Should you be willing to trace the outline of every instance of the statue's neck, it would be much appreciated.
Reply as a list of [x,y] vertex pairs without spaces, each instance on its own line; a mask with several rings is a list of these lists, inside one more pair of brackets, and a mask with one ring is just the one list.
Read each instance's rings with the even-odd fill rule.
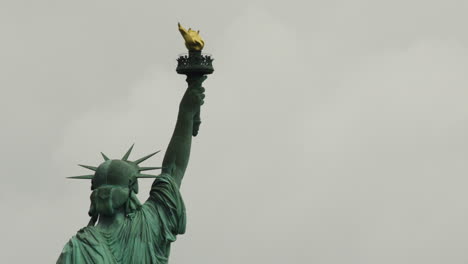
[[99,215],[99,220],[96,226],[98,228],[101,230],[106,231],[112,231],[121,226],[125,219],[125,215],[123,211],[124,210],[118,210],[115,215],[109,216]]

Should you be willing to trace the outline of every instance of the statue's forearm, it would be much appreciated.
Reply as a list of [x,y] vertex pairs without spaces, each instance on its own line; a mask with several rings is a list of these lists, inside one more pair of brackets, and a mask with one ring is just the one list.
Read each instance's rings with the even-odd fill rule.
[[192,135],[196,135],[198,127],[194,133],[194,126],[199,124],[199,117],[200,107],[203,103],[204,93],[203,95],[204,89],[200,84],[207,78],[204,76],[191,76],[187,78],[188,85],[189,85],[180,103],[178,116],[175,128],[163,161],[163,173],[167,173],[173,176],[180,187],[180,185],[189,161],[192,138]]
[[179,112],[175,128],[171,139],[167,149],[165,155],[163,162],[163,173],[167,173],[173,176],[180,187],[180,185],[189,161],[192,137],[193,123],[193,114],[184,110],[180,109]]

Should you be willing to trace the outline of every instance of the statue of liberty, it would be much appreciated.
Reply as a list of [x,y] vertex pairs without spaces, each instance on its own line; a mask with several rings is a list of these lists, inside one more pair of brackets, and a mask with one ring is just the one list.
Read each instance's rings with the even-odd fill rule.
[[[201,85],[206,78],[205,74],[213,73],[211,57],[200,54],[204,44],[197,32],[190,29],[186,31],[179,23],[179,29],[185,39],[186,45],[189,50],[189,56],[182,56],[178,61],[177,73],[187,74],[188,87],[179,105],[179,111],[174,131],[163,160],[162,167],[140,167],[141,163],[157,153],[153,153],[133,161],[129,160],[133,145],[121,159],[110,159],[103,153],[104,162],[97,167],[85,165],[79,165],[95,172],[91,175],[76,176],[70,178],[91,180],[91,205],[88,213],[91,218],[87,226],[78,231],[64,247],[57,261],[60,264],[79,264],[83,263],[98,264],[125,264],[129,263],[154,264],[161,264],[168,263],[171,243],[175,241],[178,234],[185,234],[186,220],[184,203],[179,191],[189,160],[192,137],[197,135],[200,122],[200,107],[204,101],[204,89]],[[138,187],[138,178],[154,178],[149,197],[143,204],[137,199]],[[161,169],[161,175],[150,175],[143,172],[156,169]]]

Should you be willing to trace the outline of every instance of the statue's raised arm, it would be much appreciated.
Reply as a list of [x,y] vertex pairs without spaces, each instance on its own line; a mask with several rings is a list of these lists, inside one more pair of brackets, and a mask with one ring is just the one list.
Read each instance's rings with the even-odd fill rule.
[[203,81],[208,77],[204,76],[189,76],[187,79],[188,87],[180,103],[178,116],[174,131],[163,160],[163,172],[171,175],[175,179],[176,183],[180,186],[183,177],[189,161],[194,125],[198,125],[196,118],[195,118],[200,111],[200,107],[204,102],[204,89],[201,85]]
[[201,52],[205,44],[198,31],[193,30],[190,28],[187,30],[178,23],[178,29],[185,41],[185,45],[189,51],[188,56],[186,55],[179,57],[176,71],[180,74],[185,74],[188,87],[179,105],[179,111],[175,128],[164,158],[163,165],[163,174],[168,174],[172,176],[179,187],[188,164],[190,153],[192,136],[197,136],[201,121],[200,118],[200,107],[203,103],[204,96],[204,89],[201,85],[206,78],[206,74],[211,74],[214,70],[212,66],[213,59],[208,55],[203,55]]
[[[179,25],[179,29],[186,42],[186,46],[189,50],[188,55],[181,56],[178,60],[177,73],[187,75],[188,86],[179,105],[179,110],[174,131],[166,151],[163,162],[163,167],[141,167],[141,163],[156,154],[156,152],[135,160],[129,158],[134,145],[119,159],[111,159],[102,153],[104,160],[99,166],[79,165],[95,173],[86,175],[74,176],[68,178],[91,180],[90,207],[88,213],[91,218],[87,226],[79,230],[64,247],[57,261],[58,264],[102,263],[109,264],[149,263],[160,264],[167,264],[170,252],[170,246],[176,239],[177,235],[185,234],[186,220],[185,206],[179,189],[188,163],[191,149],[192,137],[197,135],[200,123],[200,108],[204,101],[204,88],[201,86],[207,75],[214,71],[211,63],[213,59],[209,56],[201,53],[204,43],[196,31],[186,30]],[[137,194],[139,190],[138,178],[154,178],[148,200],[142,204],[138,199]],[[144,174],[143,171],[162,169],[161,175]]]

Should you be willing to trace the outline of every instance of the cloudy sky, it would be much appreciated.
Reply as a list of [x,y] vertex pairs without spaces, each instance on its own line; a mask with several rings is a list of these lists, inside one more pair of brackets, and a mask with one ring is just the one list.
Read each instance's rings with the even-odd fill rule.
[[[135,143],[133,159],[166,147],[174,126],[179,101],[186,87],[184,77],[175,73],[175,58],[185,50],[176,22],[201,31],[206,43],[204,51],[213,54],[215,71],[205,82],[206,102],[203,107],[200,134],[194,141],[191,161],[182,188],[188,215],[188,230],[173,246],[170,263],[222,263],[409,264],[468,263],[468,257],[468,95],[468,64],[467,1],[400,0],[266,1],[203,1],[25,1],[1,0],[0,5],[0,121],[0,156],[2,169],[0,263],[54,263],[68,239],[88,222],[90,182],[65,180],[66,176],[79,175],[88,172],[75,164],[98,165],[102,160],[100,150],[112,158],[120,158],[131,144]],[[151,180],[141,180],[141,201],[146,199]],[[147,161],[145,165],[160,165],[163,155]]]

